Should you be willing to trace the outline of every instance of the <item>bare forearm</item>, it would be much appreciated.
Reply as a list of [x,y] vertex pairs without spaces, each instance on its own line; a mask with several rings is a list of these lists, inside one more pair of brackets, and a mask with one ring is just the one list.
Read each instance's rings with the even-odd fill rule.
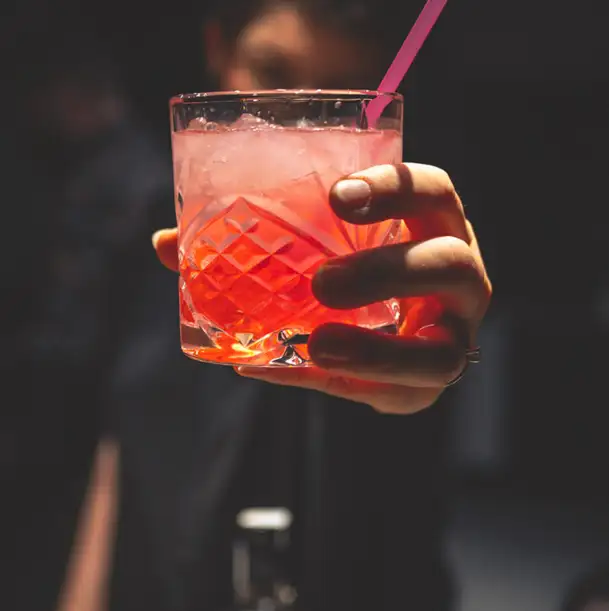
[[86,498],[82,508],[71,556],[58,606],[56,611],[105,611],[107,604],[106,598],[111,566],[111,558],[114,545],[118,492],[118,476],[119,452],[117,444],[112,440],[101,441],[97,448],[96,457]]

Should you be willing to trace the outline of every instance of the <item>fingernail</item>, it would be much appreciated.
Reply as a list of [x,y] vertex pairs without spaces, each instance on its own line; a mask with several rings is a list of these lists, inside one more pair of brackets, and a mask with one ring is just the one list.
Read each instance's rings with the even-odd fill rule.
[[352,208],[361,209],[366,209],[369,205],[372,194],[369,184],[363,180],[359,179],[344,179],[335,184],[334,191],[335,195],[341,203]]
[[308,345],[310,353],[315,363],[323,367],[331,368],[334,367],[340,367],[352,362],[355,356],[349,347],[351,336],[349,328],[343,328],[343,325],[329,323],[331,324],[325,325],[325,333],[314,333],[311,337]]
[[314,277],[314,281],[320,281],[325,284],[332,283],[336,281],[340,281],[343,277],[347,268],[339,263],[337,262],[323,264],[317,271]]
[[312,290],[315,297],[328,307],[340,307],[345,296],[350,294],[348,289],[353,283],[350,270],[347,266],[342,265],[337,262],[323,264],[313,277],[312,286]]

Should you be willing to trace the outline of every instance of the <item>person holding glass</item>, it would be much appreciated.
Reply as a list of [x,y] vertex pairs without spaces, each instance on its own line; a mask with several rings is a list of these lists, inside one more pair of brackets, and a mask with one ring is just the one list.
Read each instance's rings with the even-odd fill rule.
[[[301,604],[309,609],[389,609],[411,607],[421,611],[448,611],[454,603],[453,585],[442,553],[448,494],[443,447],[447,423],[445,406],[436,404],[446,388],[460,377],[475,353],[476,331],[485,314],[492,291],[476,238],[449,175],[435,167],[413,164],[369,168],[334,186],[329,198],[336,214],[347,222],[362,211],[374,219],[399,217],[426,228],[410,243],[380,250],[361,266],[356,258],[342,260],[340,266],[323,268],[316,280],[318,298],[331,305],[337,297],[368,303],[396,297],[405,309],[422,297],[433,297],[434,306],[423,308],[424,326],[409,328],[397,339],[342,328],[338,343],[335,328],[319,328],[310,354],[318,368],[280,371],[258,370],[238,379],[232,369],[179,360],[174,279],[159,266],[139,296],[152,306],[129,332],[132,350],[124,349],[116,363],[112,396],[120,448],[121,490],[110,608],[119,611],[146,606],[149,611],[189,611],[232,607],[231,552],[237,512],[246,506],[286,506],[295,514],[294,541],[290,561]],[[375,88],[401,42],[420,6],[413,2],[398,7],[403,20],[391,20],[397,3],[288,1],[222,3],[203,22],[203,40],[211,89],[242,90],[277,88]],[[177,262],[176,232],[170,229],[155,233],[153,242],[161,262],[175,270]]]

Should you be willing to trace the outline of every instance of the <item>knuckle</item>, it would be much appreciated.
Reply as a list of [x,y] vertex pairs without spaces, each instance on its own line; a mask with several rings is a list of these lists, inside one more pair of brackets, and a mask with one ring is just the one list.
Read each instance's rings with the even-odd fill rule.
[[485,264],[479,249],[474,226],[468,219],[465,219],[466,226],[472,249],[477,262],[478,271],[483,279],[484,289],[484,300],[487,305],[489,303],[493,293],[493,285],[491,280],[488,276]]
[[439,211],[458,209],[463,215],[463,207],[453,182],[449,174],[444,169],[433,167],[431,172],[433,179],[430,188],[431,193],[435,205]]
[[433,167],[432,171],[435,182],[435,188],[437,195],[453,202],[456,197],[456,190],[452,179],[446,170],[437,167]]
[[447,193],[454,193],[455,191],[452,179],[451,178],[447,171],[439,167],[433,166],[432,170],[435,176],[439,189]]
[[466,218],[465,221],[467,232],[470,237],[470,239],[474,237],[476,235],[475,228],[471,221],[470,220]]
[[435,388],[431,389],[425,389],[424,392],[418,392],[411,402],[410,411],[412,413],[420,412],[433,406],[439,398],[443,392],[444,388]]
[[458,238],[452,237],[442,238],[443,242],[443,257],[442,264],[445,266],[448,280],[455,285],[462,286],[467,289],[475,289],[478,293],[485,284],[485,273],[477,256],[467,244]]
[[480,308],[479,317],[483,316],[490,304],[492,298],[493,292],[493,288],[490,280],[486,274],[482,272],[482,276],[481,283],[479,303]]
[[482,318],[490,303],[493,291],[491,283],[487,275],[481,258],[464,242],[457,238],[442,238],[444,243],[442,251],[442,261],[438,264],[444,267],[443,277],[446,287],[462,296],[468,305],[465,317]]
[[467,259],[475,256],[468,244],[460,238],[455,236],[445,236],[440,238],[443,250],[453,258],[458,258]]

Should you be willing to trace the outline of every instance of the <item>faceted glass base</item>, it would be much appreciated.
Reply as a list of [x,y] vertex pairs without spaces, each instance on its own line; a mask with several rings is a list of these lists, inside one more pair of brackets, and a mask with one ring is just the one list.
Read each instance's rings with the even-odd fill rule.
[[[197,218],[192,233],[186,232],[181,238],[179,291],[182,344],[184,352],[197,360],[234,365],[271,366],[306,366],[309,362],[306,339],[315,328],[325,323],[336,322],[370,328],[395,328],[399,319],[399,307],[395,299],[351,310],[332,310],[320,304],[312,293],[311,282],[316,272],[330,258],[398,242],[403,226],[399,221],[390,220],[368,226],[349,226],[336,218],[322,198],[320,188],[316,214],[325,216],[313,226],[294,218],[291,225],[284,220],[295,214],[270,198],[238,197],[218,206],[215,214],[204,208],[205,223],[200,225],[202,218]],[[297,208],[307,210],[304,204]]]
[[[182,322],[180,327],[182,351],[188,356],[197,361],[236,366],[283,367],[306,367],[314,365],[310,359],[307,344],[310,333],[302,328],[283,329],[277,332],[272,332],[253,342],[252,334],[244,334],[235,339],[218,328],[210,327],[205,331],[199,326]],[[382,304],[375,304],[374,308],[378,311],[382,308],[385,310],[387,323],[367,327],[395,335],[398,329],[399,309],[397,302],[393,300]],[[341,322],[338,316],[336,322]]]

